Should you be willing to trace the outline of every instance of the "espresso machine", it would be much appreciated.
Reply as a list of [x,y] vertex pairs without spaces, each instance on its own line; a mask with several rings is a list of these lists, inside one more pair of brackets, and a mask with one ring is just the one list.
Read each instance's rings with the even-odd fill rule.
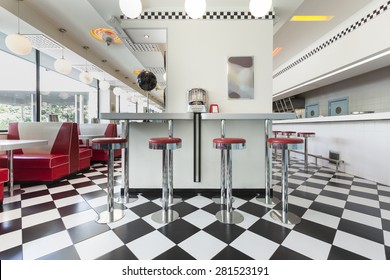
[[208,99],[207,94],[205,90],[200,88],[195,88],[188,90],[187,94],[188,106],[188,112],[200,113],[207,112],[207,105]]

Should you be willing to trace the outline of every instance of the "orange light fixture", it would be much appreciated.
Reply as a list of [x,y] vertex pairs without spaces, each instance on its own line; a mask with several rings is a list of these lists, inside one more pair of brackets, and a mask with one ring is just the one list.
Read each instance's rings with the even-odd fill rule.
[[276,56],[282,49],[283,48],[277,47],[273,50],[272,55],[272,57]]
[[332,20],[334,16],[322,15],[295,15],[289,20],[292,21],[307,21],[311,22],[320,21],[328,21]]
[[100,41],[105,42],[106,42],[107,45],[110,45],[112,43],[118,44],[121,43],[121,39],[118,36],[113,30],[105,28],[97,28],[90,30],[90,35],[94,38]]

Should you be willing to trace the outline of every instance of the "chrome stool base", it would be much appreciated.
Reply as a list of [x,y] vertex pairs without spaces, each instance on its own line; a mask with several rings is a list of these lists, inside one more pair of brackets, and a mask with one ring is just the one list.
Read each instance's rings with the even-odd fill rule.
[[242,222],[243,220],[244,222],[244,218],[242,214],[235,211],[232,211],[230,212],[226,210],[220,210],[215,215],[218,221],[225,224],[237,224]]
[[[221,197],[217,196],[214,197],[212,197],[212,199],[215,204],[220,204],[218,205],[224,204],[227,202],[223,203],[221,203]],[[235,200],[232,196],[232,204]]]
[[117,197],[115,200],[115,202],[119,204],[123,204],[132,203],[138,200],[138,196],[136,195],[130,195],[127,197]]
[[166,210],[168,211],[160,210],[152,214],[151,218],[154,222],[162,224],[166,224],[174,221],[178,219],[179,218],[179,214],[177,211],[170,209]]
[[301,222],[301,218],[299,217],[295,214],[290,212],[287,213],[287,221],[283,221],[282,212],[282,210],[272,210],[270,213],[271,218],[276,221],[284,224],[293,225],[299,224]]
[[278,198],[274,197],[269,198],[268,201],[267,201],[266,197],[262,197],[258,196],[257,195],[256,200],[266,205],[273,206],[274,206],[280,202],[280,200]]
[[96,220],[96,222],[101,224],[105,224],[118,221],[118,220],[122,219],[125,215],[122,209],[114,209],[112,213],[111,212],[112,216],[108,211],[104,211],[99,214]]
[[[175,197],[171,200],[173,201],[168,201],[168,205],[173,205],[177,204],[184,201],[183,200],[181,197]],[[160,198],[160,202],[163,202],[163,200],[164,199]]]

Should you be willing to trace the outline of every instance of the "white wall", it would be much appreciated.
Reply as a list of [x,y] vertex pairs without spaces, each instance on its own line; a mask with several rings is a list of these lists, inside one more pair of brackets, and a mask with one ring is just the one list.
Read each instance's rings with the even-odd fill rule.
[[[240,113],[246,112],[255,113],[268,113],[272,111],[272,70],[273,20],[157,20],[153,21],[132,21],[130,28],[167,28],[167,103],[166,112],[187,112],[186,94],[190,88],[203,88],[209,93],[209,103],[218,103],[220,112],[229,113],[235,112]],[[251,100],[228,100],[227,93],[227,60],[229,56],[253,56],[255,73],[255,98]]]
[[318,103],[320,107],[320,115],[327,116],[328,114],[328,101],[332,99],[347,97],[349,98],[349,112],[363,111],[386,112],[390,112],[390,67],[387,67],[365,74],[331,85],[320,88],[303,94],[306,105]]
[[[390,165],[389,161],[390,157],[390,120],[333,122],[297,123],[285,124],[273,124],[273,130],[311,131],[316,133],[315,137],[309,139],[308,147],[309,153],[328,157],[331,150],[340,153],[340,159],[344,160],[345,164],[341,166],[341,171],[390,186]],[[309,157],[312,161],[314,159]]]

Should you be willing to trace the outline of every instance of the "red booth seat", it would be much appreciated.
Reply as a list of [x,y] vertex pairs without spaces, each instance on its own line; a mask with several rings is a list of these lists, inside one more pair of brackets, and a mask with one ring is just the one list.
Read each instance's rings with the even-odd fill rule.
[[4,183],[8,181],[9,179],[9,174],[8,169],[2,168],[0,168],[0,205],[4,204],[3,203],[4,195]]
[[[112,123],[94,123],[90,124],[79,124],[79,135],[94,135],[108,138],[113,137],[118,137],[117,125]],[[92,155],[91,162],[108,162],[108,150],[102,150],[92,149]],[[114,157],[121,157],[121,150],[114,150]],[[85,142],[80,145],[82,147],[86,147]]]
[[[79,148],[79,141],[76,123],[58,123],[60,122],[46,123],[29,122],[21,123],[10,123],[8,131],[7,139],[19,139],[30,140],[37,139],[48,140],[48,145],[33,147],[25,149],[14,150],[14,170],[13,174],[15,182],[51,182],[90,167],[90,161],[92,154],[92,150],[85,148]],[[0,156],[0,167],[8,167],[7,156],[4,154]]]

